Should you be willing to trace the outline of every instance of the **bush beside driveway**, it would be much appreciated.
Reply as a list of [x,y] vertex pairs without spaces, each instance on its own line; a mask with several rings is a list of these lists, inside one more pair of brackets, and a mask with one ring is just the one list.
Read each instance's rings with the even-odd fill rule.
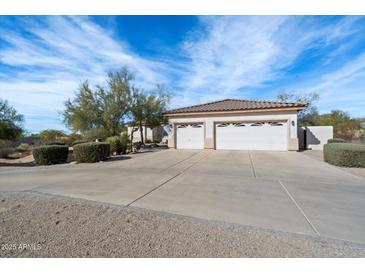
[[[357,176],[364,177],[365,179],[365,168],[346,167],[340,167],[338,166],[337,168],[349,173]],[[299,152],[314,159],[322,162],[324,161],[323,156],[323,151],[315,150],[307,150],[305,151]]]

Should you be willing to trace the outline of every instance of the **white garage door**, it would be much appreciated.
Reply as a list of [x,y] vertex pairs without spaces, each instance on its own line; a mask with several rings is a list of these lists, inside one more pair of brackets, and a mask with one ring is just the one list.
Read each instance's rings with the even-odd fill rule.
[[176,137],[177,143],[176,147],[179,149],[203,149],[204,147],[204,128],[203,124],[185,124],[183,125],[177,125],[176,129],[177,131],[177,135]]
[[263,122],[248,122],[226,123],[220,123],[216,124],[216,149],[247,150],[287,150],[287,122]]

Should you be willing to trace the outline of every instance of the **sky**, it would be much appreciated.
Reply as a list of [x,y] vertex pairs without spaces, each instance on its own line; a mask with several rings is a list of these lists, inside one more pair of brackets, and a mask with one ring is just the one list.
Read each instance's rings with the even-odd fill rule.
[[148,91],[154,90],[157,84],[163,85],[174,94],[169,108],[181,107],[228,98],[259,100],[273,100],[280,91],[293,91],[305,94],[315,92],[321,95],[317,105],[321,114],[340,108],[355,117],[365,117],[365,16],[343,16],[131,16],[0,16],[0,98],[7,101],[25,116],[25,129],[34,133],[47,129],[68,130],[62,122],[62,114],[65,100],[73,98],[80,83],[87,80],[93,85],[104,85],[107,71],[114,71],[126,66],[137,76],[133,84]]

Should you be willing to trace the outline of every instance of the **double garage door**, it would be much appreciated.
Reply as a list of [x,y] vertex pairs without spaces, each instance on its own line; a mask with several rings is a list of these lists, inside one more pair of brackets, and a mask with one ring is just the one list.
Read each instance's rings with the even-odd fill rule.
[[[275,121],[262,121],[258,122],[224,122],[215,124],[215,149],[238,150],[287,150],[288,138],[288,129],[287,122]],[[204,124],[185,124],[176,126],[176,147],[182,149],[204,149]]]

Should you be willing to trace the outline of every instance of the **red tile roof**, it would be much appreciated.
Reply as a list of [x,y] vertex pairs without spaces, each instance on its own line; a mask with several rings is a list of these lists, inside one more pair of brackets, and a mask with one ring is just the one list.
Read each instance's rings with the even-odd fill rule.
[[164,113],[166,115],[184,113],[209,112],[230,111],[249,110],[272,109],[276,109],[281,108],[279,109],[292,108],[305,108],[308,104],[305,102],[284,102],[264,101],[248,100],[228,99],[202,104],[186,107],[174,109],[168,111]]

